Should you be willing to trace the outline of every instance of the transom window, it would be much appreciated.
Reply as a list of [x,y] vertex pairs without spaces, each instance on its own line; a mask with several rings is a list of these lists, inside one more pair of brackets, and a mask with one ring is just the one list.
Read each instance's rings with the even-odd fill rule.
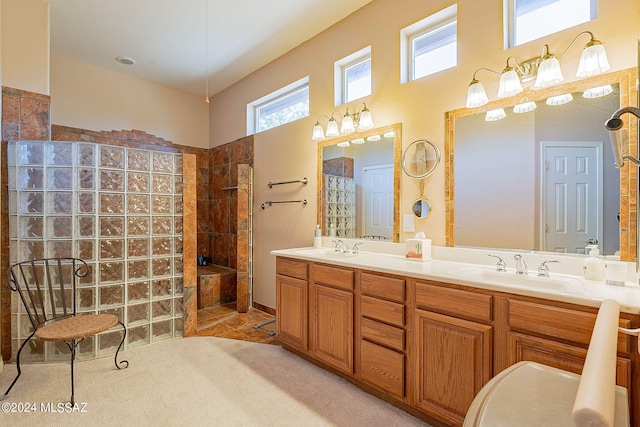
[[507,40],[506,47],[513,47],[577,25],[597,18],[597,0],[504,0],[509,12],[508,30],[509,40]]
[[335,105],[337,106],[372,94],[371,48],[369,46],[340,60],[335,62],[334,68],[335,74]]
[[421,78],[457,66],[457,5],[453,5],[406,28],[401,31],[402,51],[402,83]]
[[308,76],[302,79],[261,98],[247,105],[247,134],[257,133],[263,131],[309,116],[309,83]]
[[344,73],[345,101],[348,102],[367,96],[371,94],[371,58],[367,58],[366,60],[345,68]]

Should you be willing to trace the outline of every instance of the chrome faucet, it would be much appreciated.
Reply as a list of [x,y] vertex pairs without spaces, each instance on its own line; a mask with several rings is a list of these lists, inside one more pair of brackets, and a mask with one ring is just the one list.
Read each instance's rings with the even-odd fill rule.
[[498,260],[496,266],[496,271],[503,272],[507,271],[506,270],[506,264],[502,258],[498,256],[489,254],[488,256],[491,257],[497,258]]
[[352,249],[352,254],[357,254],[359,253],[358,246],[362,244],[362,242],[358,242],[360,243],[355,243]]
[[550,263],[558,263],[561,261],[554,260],[551,260],[547,261],[543,261],[539,267],[538,268],[538,276],[541,277],[549,277],[549,274],[550,270],[547,264]]
[[528,269],[526,263],[520,254],[516,254],[515,256],[514,254],[514,259],[516,262],[516,274],[528,274]]
[[347,244],[343,241],[340,239],[339,239],[332,240],[332,243],[335,243],[335,252],[349,253],[349,248]]

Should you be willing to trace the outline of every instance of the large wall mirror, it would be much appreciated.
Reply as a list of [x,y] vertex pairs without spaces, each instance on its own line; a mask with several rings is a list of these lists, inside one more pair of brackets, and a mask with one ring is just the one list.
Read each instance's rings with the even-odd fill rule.
[[[527,89],[519,96],[506,100],[495,101],[479,109],[462,109],[448,112],[446,119],[446,177],[449,208],[447,215],[447,245],[573,253],[583,254],[585,245],[597,242],[601,252],[607,255],[619,254],[623,260],[635,260],[636,248],[635,234],[636,220],[636,171],[626,165],[621,169],[615,168],[608,134],[603,124],[620,106],[635,105],[635,69],[629,69],[538,91]],[[613,92],[599,98],[584,98],[584,90],[610,84]],[[527,113],[516,114],[511,107],[525,99],[537,102],[537,108]],[[545,99],[565,93],[572,94],[573,101],[560,105],[547,106]],[[485,112],[500,107],[505,109],[507,117],[498,121],[485,121]],[[627,124],[623,137],[635,155],[637,137]]]
[[317,197],[318,207],[317,220],[321,227],[323,236],[385,240],[397,242],[399,238],[399,227],[400,205],[399,200],[400,188],[401,124],[372,129],[318,142],[318,188]]

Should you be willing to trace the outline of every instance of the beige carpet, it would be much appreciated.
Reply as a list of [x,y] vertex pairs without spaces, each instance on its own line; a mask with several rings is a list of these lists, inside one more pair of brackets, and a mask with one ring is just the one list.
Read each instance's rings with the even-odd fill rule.
[[[366,393],[344,380],[313,365],[277,346],[210,337],[195,337],[166,341],[124,352],[123,356],[130,361],[129,369],[116,371],[112,357],[76,363],[76,403],[86,403],[85,413],[41,413],[41,404],[50,402],[54,408],[60,402],[68,402],[70,397],[69,364],[23,364],[22,375],[5,401],[0,403],[35,403],[37,413],[0,413],[0,425],[23,426],[41,425],[80,426],[178,426],[182,425],[225,426],[427,426],[422,421]],[[4,392],[16,374],[15,364],[8,364],[0,375],[0,394]]]

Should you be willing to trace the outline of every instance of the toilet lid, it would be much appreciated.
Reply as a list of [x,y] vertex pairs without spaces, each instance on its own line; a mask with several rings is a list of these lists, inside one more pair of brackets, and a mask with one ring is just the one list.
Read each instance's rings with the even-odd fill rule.
[[[533,362],[521,362],[496,375],[475,397],[465,419],[464,427],[511,426],[524,427],[528,426],[565,427],[574,425],[571,414],[580,379],[580,375]],[[629,425],[627,392],[625,388],[616,386],[616,408],[614,426],[625,427]]]

